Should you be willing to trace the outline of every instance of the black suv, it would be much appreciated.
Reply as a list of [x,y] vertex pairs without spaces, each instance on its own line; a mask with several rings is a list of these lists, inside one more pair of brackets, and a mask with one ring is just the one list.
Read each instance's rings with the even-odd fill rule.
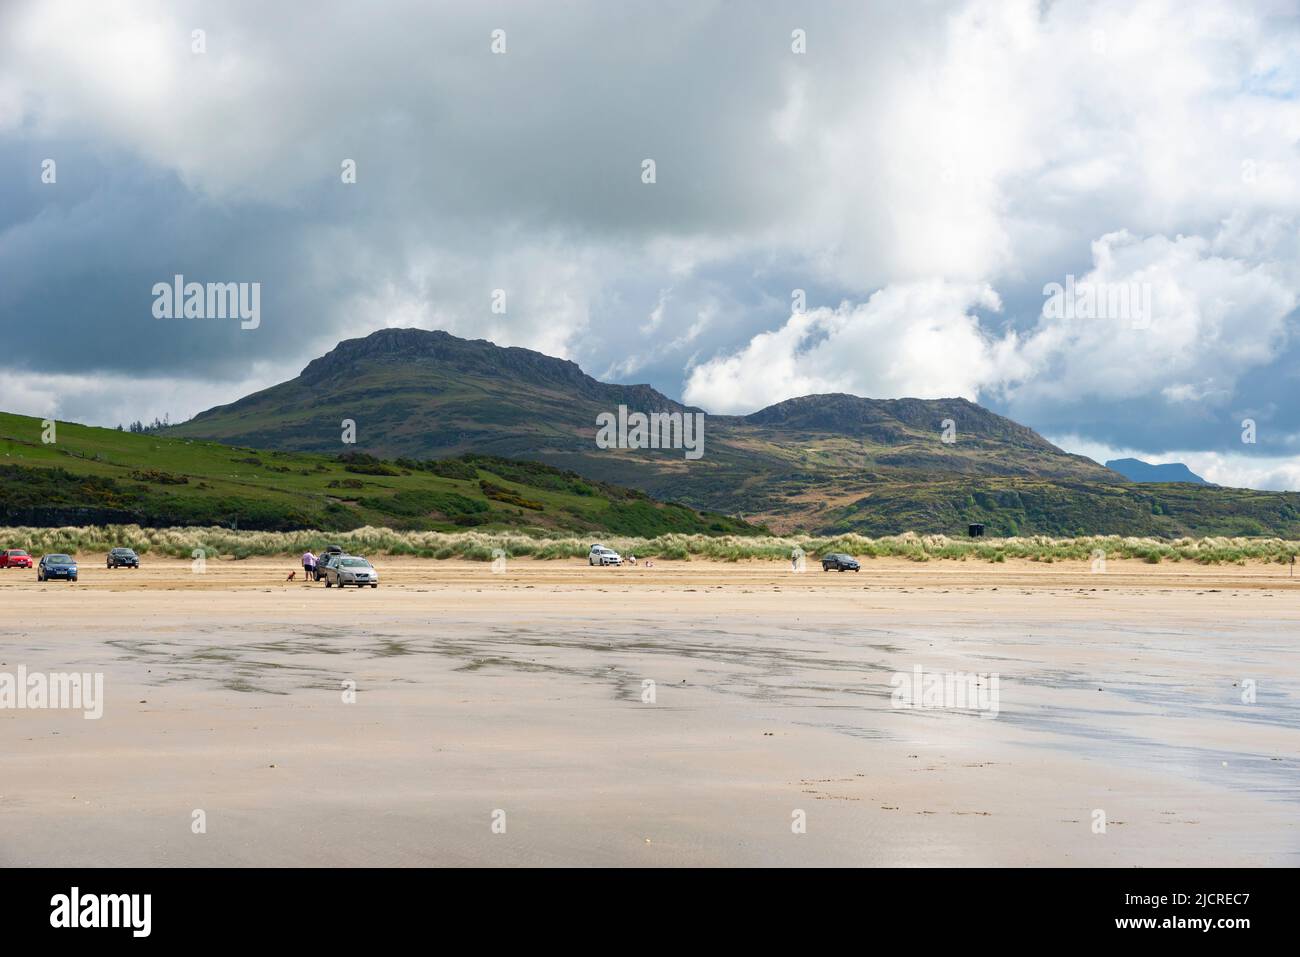
[[346,553],[342,547],[337,545],[329,545],[318,557],[314,579],[319,582],[325,580],[325,571],[326,567],[330,561],[336,558],[344,556]]
[[107,556],[106,563],[107,570],[121,567],[125,567],[135,569],[139,569],[139,557],[132,549],[123,547],[115,547],[110,550]]
[[836,570],[840,572],[851,570],[856,572],[860,571],[860,564],[849,555],[840,553],[833,553],[825,556],[820,560],[824,571]]

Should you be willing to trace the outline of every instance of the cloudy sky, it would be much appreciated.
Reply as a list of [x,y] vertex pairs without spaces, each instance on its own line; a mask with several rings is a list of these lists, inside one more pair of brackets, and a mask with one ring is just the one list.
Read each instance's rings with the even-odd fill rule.
[[[0,21],[0,408],[107,425],[169,414],[174,421],[291,376],[338,341],[390,326],[434,328],[568,357],[606,381],[642,382],[714,412],[747,412],[795,395],[837,390],[877,397],[964,395],[1030,426],[1073,452],[1184,461],[1213,482],[1300,489],[1300,22],[1294,2],[1216,2],[620,3],[250,2],[2,0]],[[152,287],[178,273],[198,282],[261,282],[261,325],[154,318]],[[1132,305],[1053,313],[1050,284],[1132,295]],[[343,161],[356,162],[356,183],[343,183]],[[1255,421],[1255,444],[1242,442],[1244,419]],[[505,290],[505,313],[492,311],[495,289]]]

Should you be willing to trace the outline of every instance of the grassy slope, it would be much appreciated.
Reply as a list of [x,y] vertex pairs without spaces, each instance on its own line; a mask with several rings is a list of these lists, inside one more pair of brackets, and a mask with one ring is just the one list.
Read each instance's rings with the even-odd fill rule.
[[[475,449],[542,461],[611,483],[635,486],[660,499],[680,499],[698,507],[739,514],[783,533],[890,535],[904,532],[962,534],[970,521],[986,523],[990,536],[1116,534],[1160,537],[1266,535],[1300,538],[1300,495],[1180,484],[1132,484],[1087,460],[1006,435],[977,436],[963,431],[955,444],[945,446],[924,423],[902,425],[886,435],[837,435],[814,429],[769,426],[717,415],[707,418],[705,458],[687,464],[679,452],[636,452],[595,449],[595,405],[540,391],[520,390],[507,380],[450,381],[437,369],[421,369],[417,388],[404,375],[386,379],[387,367],[365,366],[347,384],[340,401],[285,407],[294,390],[282,387],[238,416],[215,416],[215,423],[189,423],[172,432],[211,428],[273,444],[325,447],[338,443],[338,419],[353,415],[360,424],[360,446],[381,454],[444,455]],[[951,413],[961,423],[974,413],[954,402]],[[930,418],[943,418],[945,400],[937,400]]]
[[921,533],[950,532],[970,522],[986,523],[988,535],[1118,535],[1166,538],[1218,536],[1272,536],[1300,540],[1300,493],[1282,493],[1187,484],[1120,484],[1106,485],[1009,479],[1001,481],[936,482],[922,487],[886,486],[859,500],[828,511],[818,530],[828,534],[855,532],[866,535],[889,534],[898,524]]
[[[594,479],[640,489],[652,496],[757,520],[780,532],[883,535],[905,532],[963,534],[968,522],[984,522],[991,535],[1300,536],[1300,494],[1171,485],[1136,485],[1084,457],[1066,454],[1025,427],[962,399],[869,400],[842,394],[789,399],[747,417],[707,416],[703,459],[687,462],[680,451],[600,450],[595,445],[596,415],[624,404],[647,412],[672,406],[672,401],[644,387],[600,384],[574,365],[535,353],[416,330],[385,330],[347,342],[309,364],[300,378],[205,413],[168,431],[173,435],[303,451],[337,450],[339,422],[348,417],[358,422],[358,447],[375,455],[432,458],[484,452],[551,464]],[[950,418],[956,425],[956,442],[940,442],[941,423]]]
[[480,457],[439,467],[440,475],[411,462],[385,469],[397,474],[367,474],[353,470],[334,456],[261,451],[204,441],[136,434],[59,422],[56,444],[42,444],[40,420],[0,412],[0,523],[41,525],[128,522],[151,525],[237,525],[242,528],[284,530],[299,528],[350,529],[370,525],[412,530],[495,529],[537,529],[559,532],[607,531],[630,535],[655,535],[669,532],[751,534],[757,530],[726,517],[698,513],[687,507],[656,502],[635,491],[581,479],[553,469]]
[[[847,509],[850,504],[881,489],[904,492],[944,478],[968,477],[1109,483],[1123,479],[1089,460],[1065,454],[1025,428],[962,400],[874,402],[843,395],[789,401],[758,420],[708,415],[703,459],[687,462],[681,451],[598,450],[595,417],[624,403],[637,409],[638,388],[601,384],[577,372],[574,380],[550,378],[516,362],[511,352],[451,339],[447,358],[378,349],[376,336],[341,346],[299,377],[172,427],[166,434],[297,451],[337,449],[341,419],[358,422],[358,447],[375,455],[427,458],[478,452],[544,462],[602,481],[638,488],[657,498],[682,501],[699,508],[740,515],[785,531],[831,529],[847,520],[874,531],[958,531],[949,515],[913,527],[906,518]],[[954,445],[939,442],[940,422],[952,417],[961,436]],[[1024,531],[1060,531],[1060,522],[1028,527]],[[647,408],[662,409],[668,401],[658,397]],[[537,357],[542,366],[559,361]]]

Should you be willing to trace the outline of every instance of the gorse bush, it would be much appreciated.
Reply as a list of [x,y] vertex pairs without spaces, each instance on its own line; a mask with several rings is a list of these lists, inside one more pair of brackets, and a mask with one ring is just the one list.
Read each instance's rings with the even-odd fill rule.
[[[530,556],[537,559],[582,559],[597,540],[629,556],[684,560],[694,557],[724,561],[758,560],[789,561],[796,546],[811,559],[832,552],[845,552],[861,559],[904,558],[919,562],[946,560],[1002,562],[1012,559],[1045,562],[1133,559],[1153,564],[1186,561],[1209,565],[1255,562],[1287,563],[1300,552],[1300,542],[1279,539],[1223,538],[1163,540],[1115,536],[1068,538],[1031,537],[996,539],[955,539],[940,535],[904,535],[870,538],[854,534],[831,537],[728,536],[670,533],[649,537],[613,535],[572,536],[532,534],[520,531],[398,531],[368,526],[345,532],[296,531],[274,532],[232,530],[218,527],[144,528],[134,525],[47,528],[0,528],[0,547],[24,548],[35,554],[62,552],[77,554],[104,552],[115,546],[132,547],[139,553],[188,558],[200,547],[210,557],[234,558],[293,555],[335,544],[353,553],[490,561],[496,548],[513,557]],[[480,507],[475,503],[450,499],[440,503],[449,509]]]
[[478,484],[481,490],[486,497],[493,500],[536,511],[541,511],[545,510],[545,505],[537,500],[527,498],[509,489],[486,480],[480,480]]
[[189,478],[185,476],[172,474],[162,470],[153,469],[131,471],[130,477],[135,480],[141,482],[166,485],[183,485],[188,484]]

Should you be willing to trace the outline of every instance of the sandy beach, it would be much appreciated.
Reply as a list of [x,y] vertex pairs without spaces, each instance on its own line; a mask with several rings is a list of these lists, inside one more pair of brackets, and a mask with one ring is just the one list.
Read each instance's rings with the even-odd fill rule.
[[[862,573],[793,573],[782,563],[657,562],[655,567],[591,568],[582,561],[511,560],[502,574],[487,564],[377,558],[381,588],[342,591],[285,580],[293,559],[210,561],[201,575],[186,561],[147,557],[141,571],[109,571],[87,554],[78,584],[37,584],[28,570],[0,571],[0,673],[102,673],[103,718],[88,721],[79,710],[0,708],[0,865],[906,865],[1298,865],[1300,860],[1300,584],[1281,566],[1212,567],[1111,562],[1104,575],[1075,564],[864,561]],[[956,707],[896,708],[891,680],[917,670],[997,676],[997,715]]]

